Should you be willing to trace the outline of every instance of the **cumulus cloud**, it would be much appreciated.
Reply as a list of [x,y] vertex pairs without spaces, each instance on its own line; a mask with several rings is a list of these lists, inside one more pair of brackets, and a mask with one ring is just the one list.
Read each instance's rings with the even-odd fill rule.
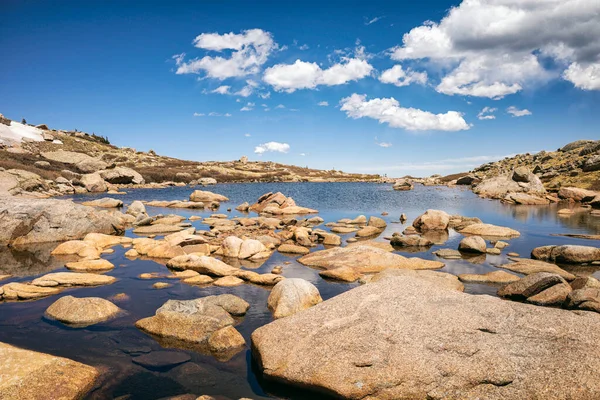
[[251,137],[251,134],[249,133],[247,133],[243,136],[247,137]]
[[283,109],[286,107],[282,104],[277,105],[275,108],[278,109]]
[[563,73],[563,78],[573,83],[578,88],[585,90],[600,90],[600,63],[592,63],[585,66],[574,61]]
[[401,107],[398,101],[393,98],[377,98],[367,101],[366,95],[355,94],[341,100],[341,110],[346,112],[347,116],[354,119],[366,117],[377,120],[381,123],[387,123],[390,127],[397,128],[402,128],[411,131],[440,130],[445,131],[451,131],[468,130],[470,127],[463,118],[460,112],[453,111],[449,111],[443,114],[436,114],[418,109]]
[[477,116],[479,120],[492,120],[496,118],[493,114],[493,113],[497,111],[497,108],[493,108],[485,106],[480,112],[479,112]]
[[521,117],[531,115],[533,113],[526,109],[520,110],[514,106],[509,106],[506,111],[514,117]]
[[409,84],[414,83],[425,85],[427,82],[428,77],[426,72],[417,72],[410,69],[404,70],[401,65],[394,65],[393,67],[385,71],[380,75],[379,80],[384,83],[392,84],[399,87],[411,85]]
[[212,33],[204,33],[197,36],[192,43],[195,47],[209,51],[222,52],[227,51],[230,55],[206,56],[185,61],[185,53],[174,56],[177,67],[176,74],[197,74],[204,73],[207,77],[222,80],[233,77],[241,77],[258,73],[272,52],[278,48],[271,34],[261,29],[250,29],[238,34],[232,32],[224,34]]
[[[393,60],[426,60],[434,63],[448,72],[437,86],[437,91],[450,95],[467,95],[497,99],[520,91],[525,87],[559,76],[553,68],[567,68],[561,76],[580,88],[587,90],[599,90],[598,72],[600,68],[600,26],[597,19],[600,14],[600,1],[564,0],[464,0],[457,6],[452,8],[440,22],[427,21],[404,35],[400,46],[393,48],[391,56]],[[547,59],[552,60],[559,67],[547,67]]]
[[290,149],[290,144],[271,141],[266,143],[261,144],[255,147],[254,153],[258,154],[262,154],[266,152],[276,152],[287,153]]
[[318,106],[325,106],[323,107],[329,106],[329,103],[326,101],[322,101],[318,103]]
[[330,86],[339,85],[358,80],[370,75],[374,69],[365,59],[343,57],[341,62],[337,63],[326,69],[322,69],[317,63],[305,62],[297,59],[293,64],[278,64],[266,69],[262,79],[277,91],[283,91],[291,93],[299,89],[314,89],[320,85]]

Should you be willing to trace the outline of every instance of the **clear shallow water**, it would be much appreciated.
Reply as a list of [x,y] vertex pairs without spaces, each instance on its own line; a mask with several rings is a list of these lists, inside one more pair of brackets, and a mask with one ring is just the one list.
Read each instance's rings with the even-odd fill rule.
[[[252,305],[248,313],[236,326],[249,344],[252,331],[273,320],[266,306],[269,292],[267,288],[247,284],[232,288],[190,286],[175,280],[143,280],[136,277],[143,272],[169,273],[164,264],[151,260],[128,260],[123,255],[126,249],[116,245],[114,253],[102,256],[117,266],[107,274],[119,278],[114,284],[101,287],[66,289],[59,295],[32,302],[0,303],[0,341],[39,351],[67,357],[101,368],[104,376],[87,398],[96,399],[112,398],[128,395],[127,399],[158,399],[185,393],[221,395],[232,398],[251,397],[317,398],[313,394],[263,382],[254,370],[249,349],[242,351],[224,363],[210,356],[188,351],[192,361],[166,371],[150,371],[132,362],[132,353],[162,350],[160,344],[134,327],[135,321],[151,315],[168,299],[186,300],[213,294],[231,293],[243,298]],[[362,183],[273,183],[269,184],[225,184],[204,188],[227,196],[232,200],[221,205],[220,214],[245,201],[252,203],[261,195],[270,191],[279,191],[294,198],[299,205],[317,209],[326,222],[355,217],[360,214],[378,216],[385,211],[388,227],[378,240],[404,230],[419,215],[428,209],[440,209],[449,213],[482,218],[484,222],[510,227],[521,231],[521,237],[509,241],[510,245],[500,256],[484,256],[468,260],[445,260],[446,266],[441,270],[455,274],[466,273],[485,273],[506,262],[506,252],[516,252],[527,258],[534,247],[555,244],[579,244],[599,246],[600,242],[550,235],[561,233],[600,234],[600,218],[581,212],[569,217],[558,217],[556,211],[566,205],[535,206],[509,206],[496,201],[479,199],[467,189],[417,186],[410,192],[392,191],[390,185]],[[126,293],[130,300],[115,302],[127,313],[117,319],[85,328],[73,329],[43,317],[45,309],[62,295],[110,297],[119,293]],[[28,281],[49,272],[67,271],[62,267],[65,260],[49,257],[55,244],[37,246],[22,252],[8,251],[0,252],[0,273],[14,274],[13,278],[3,281]],[[316,285],[325,300],[358,285],[326,281],[319,277],[318,271],[298,264],[295,259],[275,252],[271,258],[261,264],[245,265],[260,273],[268,272],[285,261],[283,276],[304,278]],[[186,200],[194,188],[179,187],[175,188],[130,190],[127,195],[115,195],[127,204],[134,200]],[[440,248],[456,248],[462,236],[451,231],[446,243],[418,253],[397,252],[404,255],[436,259],[432,252]],[[150,214],[172,214],[209,216],[212,212],[147,207]],[[466,285],[466,292],[494,295],[497,288],[484,285]],[[565,267],[575,273],[600,275],[594,267]],[[153,289],[152,284],[158,281],[168,281],[173,287],[160,290]],[[72,197],[78,202],[108,196],[100,194]],[[402,224],[397,222],[401,213],[407,213],[408,223]],[[200,230],[209,228],[196,220],[193,225]],[[233,210],[230,216],[243,215]]]

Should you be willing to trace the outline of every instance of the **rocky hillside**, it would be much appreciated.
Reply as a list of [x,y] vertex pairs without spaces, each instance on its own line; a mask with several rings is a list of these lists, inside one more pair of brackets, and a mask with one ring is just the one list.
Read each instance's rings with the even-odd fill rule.
[[550,191],[557,191],[562,187],[575,187],[593,190],[600,190],[600,140],[579,140],[570,143],[555,151],[542,151],[536,154],[521,154],[495,162],[485,164],[473,170],[470,175],[476,180],[483,180],[509,173],[519,167],[526,167],[539,177],[545,188]]
[[194,184],[210,184],[218,182],[297,182],[306,181],[315,182],[338,181],[379,181],[380,175],[353,174],[334,170],[318,170],[269,162],[253,162],[242,156],[239,160],[226,162],[208,161],[204,162],[188,161],[159,155],[154,151],[142,152],[131,148],[113,146],[105,137],[78,131],[68,131],[52,129],[43,124],[35,126],[10,120],[0,114],[0,191],[38,196],[48,196],[90,191],[95,192],[117,190],[124,186],[159,186]]

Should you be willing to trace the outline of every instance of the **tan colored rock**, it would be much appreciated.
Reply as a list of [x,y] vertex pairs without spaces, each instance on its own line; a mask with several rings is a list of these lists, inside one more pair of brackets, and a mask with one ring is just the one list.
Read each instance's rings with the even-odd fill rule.
[[201,274],[205,274],[213,276],[229,276],[234,274],[238,269],[227,264],[215,258],[207,256],[199,256],[192,254],[188,254],[173,258],[167,262],[167,267],[177,270],[183,270],[190,269],[198,272]]
[[503,271],[494,271],[483,274],[461,274],[457,276],[462,282],[471,283],[498,284],[502,283],[503,284],[513,282],[520,280],[519,276]]
[[347,282],[354,282],[360,278],[361,278],[362,274],[358,272],[353,268],[349,267],[340,267],[332,269],[320,271],[319,274],[321,277],[336,280]]
[[[582,400],[593,398],[600,392],[600,372],[593,368],[581,369],[581,364],[597,365],[599,357],[593,351],[600,336],[600,319],[593,313],[576,314],[565,310],[533,306],[486,296],[478,296],[442,289],[437,285],[417,278],[397,277],[352,289],[301,313],[275,321],[257,329],[252,335],[252,349],[260,370],[271,380],[328,393],[336,397],[350,399],[401,399],[405,398],[472,399],[522,399],[536,396]],[[564,346],[569,349],[569,357],[555,350]],[[572,383],[587,381],[574,392]]]
[[152,287],[155,289],[162,289],[167,288],[172,286],[172,284],[165,282],[157,282],[152,285]]
[[143,235],[156,234],[169,233],[182,231],[184,228],[179,226],[173,225],[159,224],[154,225],[136,227],[133,231],[133,233],[138,234],[145,234]]
[[575,275],[572,274],[553,264],[541,261],[521,258],[522,259],[515,259],[516,262],[504,264],[499,267],[527,275],[534,274],[540,272],[546,272],[556,274],[569,281],[575,280]]
[[66,263],[65,267],[70,270],[77,271],[108,271],[114,268],[114,265],[110,262],[106,260],[102,259],[96,260],[86,260],[75,262]]
[[119,236],[109,235],[98,233],[90,233],[85,236],[83,240],[91,244],[96,247],[101,248],[111,247],[120,244],[128,244],[132,243],[132,239],[128,237],[123,236]]
[[26,399],[30,400],[45,399],[82,399],[93,387],[96,380],[100,374],[95,368],[65,358],[57,357],[47,354],[22,349],[0,342],[0,378],[0,395],[3,400],[19,400]]
[[447,273],[435,271],[423,270],[410,270],[388,269],[374,275],[371,279],[369,283],[374,283],[386,279],[397,277],[405,277],[418,278],[435,284],[443,288],[463,292],[464,290],[464,285],[459,280],[457,276]]
[[184,255],[186,254],[182,247],[178,246],[173,246],[166,242],[163,242],[149,249],[146,256],[153,258],[166,258],[171,259],[175,257]]
[[360,237],[369,237],[379,235],[382,231],[381,229],[376,227],[370,226],[366,226],[357,231],[355,236]]
[[212,283],[214,280],[210,276],[204,275],[199,274],[199,275],[192,277],[183,279],[182,282],[192,285],[204,285]]
[[283,244],[278,247],[278,251],[281,253],[298,254],[306,254],[311,253],[309,249],[305,247],[291,244]]
[[41,287],[29,284],[14,282],[13,282],[0,286],[0,298],[7,300],[29,300],[41,298],[60,293],[60,289],[56,288]]
[[118,199],[109,198],[107,197],[108,198],[103,198],[91,201],[83,202],[82,204],[86,206],[106,208],[118,208],[123,206],[123,201]]
[[122,310],[118,307],[109,301],[98,297],[77,298],[69,295],[61,298],[48,307],[46,311],[47,316],[63,323],[80,327],[88,326],[109,320],[117,316]]
[[443,211],[437,210],[428,210],[416,219],[415,220],[412,225],[416,230],[420,232],[435,231],[442,231],[447,230],[450,219],[449,215]]
[[80,179],[81,183],[89,193],[90,192],[94,193],[105,192],[109,189],[106,183],[98,173],[92,173],[88,174],[84,174]]
[[94,286],[110,284],[116,281],[116,278],[111,276],[88,273],[62,272],[50,273],[33,280],[32,284],[37,286],[44,287],[69,286]]
[[95,246],[91,243],[85,241],[79,240],[72,240],[59,244],[51,253],[51,255],[76,255],[83,258],[90,259],[98,259],[100,256],[100,250]]
[[369,217],[368,226],[370,226],[378,228],[383,230],[384,229],[387,227],[387,223],[381,218],[373,216]]
[[222,352],[228,352],[234,349],[240,348],[245,346],[245,340],[242,336],[233,326],[230,325],[225,327],[218,330],[211,335],[208,340],[208,345],[211,351],[219,353]]
[[286,279],[276,284],[270,294],[268,300],[268,307],[273,314],[274,318],[281,318],[289,316],[318,304],[323,301],[317,288],[309,282],[303,279],[295,278],[290,279]]
[[565,245],[561,246],[544,246],[535,248],[531,254],[532,258],[540,260],[564,263],[571,263],[575,264],[584,263],[588,263],[596,261],[600,261],[600,248],[590,246],[570,245]]
[[408,258],[374,247],[357,244],[356,245],[313,252],[298,259],[301,264],[330,270],[341,267],[348,267],[352,268],[359,273],[374,273],[382,271],[389,268],[410,269],[438,269],[443,267],[444,263],[414,258]]
[[486,243],[484,239],[479,236],[470,236],[464,238],[460,241],[458,249],[461,251],[475,253],[486,253]]
[[241,279],[234,276],[225,276],[214,281],[213,283],[215,286],[230,287],[238,286],[244,283],[245,282]]
[[519,232],[513,229],[489,224],[477,224],[472,224],[460,230],[460,234],[473,235],[477,235],[486,238],[492,237],[493,238],[511,238],[520,236]]
[[195,202],[203,202],[207,203],[214,202],[225,202],[230,200],[225,196],[208,191],[195,190],[190,196],[190,201]]

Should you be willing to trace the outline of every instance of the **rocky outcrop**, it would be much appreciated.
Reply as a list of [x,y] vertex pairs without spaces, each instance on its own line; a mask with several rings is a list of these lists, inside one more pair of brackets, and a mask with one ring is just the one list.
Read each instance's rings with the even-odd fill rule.
[[92,389],[96,380],[101,374],[94,368],[69,359],[19,348],[0,342],[0,378],[0,397],[4,400],[41,399],[77,399],[84,398],[88,391]]
[[145,181],[141,174],[134,170],[130,168],[124,167],[115,167],[115,168],[99,171],[98,172],[102,179],[107,182],[113,184],[144,184]]
[[[513,194],[528,194],[531,202],[532,195],[539,198],[545,198],[546,190],[541,181],[536,175],[532,173],[525,167],[518,167],[510,173],[483,180],[473,188],[474,192],[482,197],[498,199],[505,199],[508,195],[509,200]],[[524,197],[514,196],[513,201],[520,198],[524,200]]]
[[89,173],[91,174],[86,174],[82,176],[80,181],[84,188],[89,192],[104,192],[108,190],[108,187],[106,183],[98,173]]
[[286,215],[305,214],[318,213],[318,211],[309,208],[297,206],[293,198],[287,197],[280,192],[274,193],[269,192],[260,196],[256,203],[250,206],[249,211],[274,215]]
[[533,304],[549,306],[561,306],[565,301],[571,290],[570,286],[560,275],[544,272],[541,272],[529,275],[517,281],[508,284],[499,289],[498,295],[504,297],[508,297],[519,300],[525,300]]
[[58,150],[59,151],[43,152],[40,154],[46,159],[66,164],[72,164],[79,170],[84,173],[91,173],[106,169],[108,164],[98,159],[83,153],[70,151]]
[[81,203],[86,206],[105,208],[118,208],[123,207],[123,202],[122,200],[110,198],[106,197],[107,198],[102,198],[90,201],[85,202]]
[[[600,356],[595,349],[600,337],[600,319],[593,313],[577,315],[568,311],[507,301],[488,296],[477,296],[446,289],[416,277],[391,277],[384,280],[353,289],[300,313],[273,322],[257,329],[252,335],[253,354],[261,371],[267,379],[327,393],[335,397],[350,399],[452,398],[519,399],[543,396],[576,400],[595,398],[600,392],[600,371],[594,368],[581,368],[581,365],[599,365]],[[556,349],[569,349],[567,355]],[[587,382],[581,386],[575,382]]]
[[500,267],[511,271],[527,275],[534,274],[540,272],[546,272],[556,274],[569,281],[575,280],[575,275],[572,274],[553,264],[542,261],[527,259],[516,259],[515,262],[501,265]]
[[94,232],[109,234],[116,234],[124,231],[126,224],[119,213],[112,213],[105,211],[99,211],[91,207],[82,206],[66,200],[30,199],[12,197],[3,199],[0,196],[0,245],[9,245],[17,246],[49,242],[63,241],[83,238],[87,233]]
[[298,312],[309,308],[323,301],[318,290],[314,285],[304,279],[296,278],[282,280],[274,286],[268,298],[268,307],[276,319],[290,316]]
[[46,311],[46,316],[66,324],[78,327],[84,327],[106,321],[115,317],[121,312],[121,309],[109,301],[98,297],[78,298],[71,296],[64,296],[52,304]]
[[393,186],[392,185],[393,190],[404,191],[412,190],[414,186],[413,185],[409,180],[405,179],[400,179],[395,182]]

